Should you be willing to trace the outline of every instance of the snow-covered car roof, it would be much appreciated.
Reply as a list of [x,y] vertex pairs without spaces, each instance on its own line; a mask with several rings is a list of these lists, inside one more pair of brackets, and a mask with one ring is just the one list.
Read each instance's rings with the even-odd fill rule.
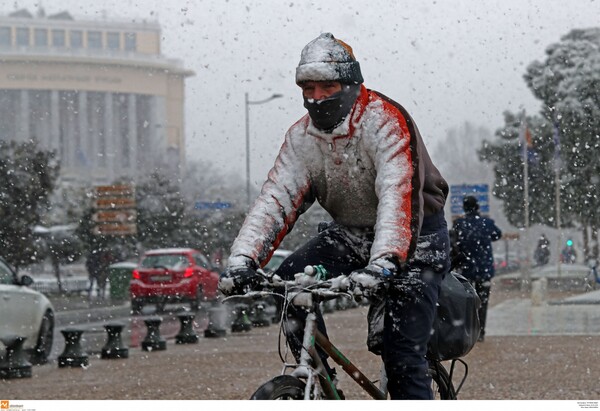
[[194,252],[198,252],[199,254],[199,251],[191,248],[165,248],[161,249],[157,249],[149,250],[144,253],[144,255],[165,254],[185,254]]

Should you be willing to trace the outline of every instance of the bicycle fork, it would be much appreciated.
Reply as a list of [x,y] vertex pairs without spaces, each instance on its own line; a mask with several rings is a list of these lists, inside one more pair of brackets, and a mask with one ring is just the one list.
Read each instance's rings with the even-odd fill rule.
[[[312,395],[313,399],[319,396],[318,386],[320,385],[323,391],[325,398],[332,399],[341,399],[330,376],[328,374],[316,349],[315,342],[315,336],[321,333],[316,329],[316,316],[314,312],[309,312],[306,319],[302,347],[300,357],[300,361],[297,367],[291,374],[294,377],[306,379],[306,384],[304,400],[310,400]],[[319,384],[316,384],[315,378],[319,379]]]

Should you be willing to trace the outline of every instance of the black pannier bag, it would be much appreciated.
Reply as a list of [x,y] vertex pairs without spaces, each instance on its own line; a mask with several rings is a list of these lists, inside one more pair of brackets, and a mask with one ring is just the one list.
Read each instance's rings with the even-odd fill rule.
[[441,284],[440,294],[437,309],[437,314],[434,318],[433,331],[428,348],[428,358],[441,361],[454,359],[462,357],[469,353],[477,341],[480,331],[480,325],[478,311],[481,305],[480,299],[473,287],[466,278],[457,273],[450,272],[445,277]]
[[[432,335],[429,343],[427,357],[432,360],[444,361],[459,358],[465,355],[473,348],[479,336],[480,330],[478,311],[481,305],[480,299],[473,287],[466,278],[457,273],[450,272],[444,278],[441,284],[436,316],[434,318]],[[381,356],[383,345],[383,330],[385,311],[385,303],[382,289],[378,289],[372,297],[367,317],[368,321],[368,328],[367,345],[370,352]]]

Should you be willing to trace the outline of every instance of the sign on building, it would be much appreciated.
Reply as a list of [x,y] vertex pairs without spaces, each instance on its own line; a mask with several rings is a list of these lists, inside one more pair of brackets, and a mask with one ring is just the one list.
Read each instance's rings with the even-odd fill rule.
[[228,202],[205,202],[197,201],[195,204],[194,208],[197,210],[215,209],[219,210],[231,208],[232,204]]
[[92,230],[95,235],[116,235],[118,236],[136,234],[137,230],[136,222],[137,214],[135,196],[135,187],[132,185],[105,185],[103,186],[96,186],[94,192],[94,206],[95,210],[92,219],[95,224]]
[[461,185],[450,185],[450,199],[451,213],[454,218],[464,214],[463,205],[463,200],[465,196],[474,196],[478,201],[480,214],[489,214],[489,184],[475,184],[471,185],[463,184]]

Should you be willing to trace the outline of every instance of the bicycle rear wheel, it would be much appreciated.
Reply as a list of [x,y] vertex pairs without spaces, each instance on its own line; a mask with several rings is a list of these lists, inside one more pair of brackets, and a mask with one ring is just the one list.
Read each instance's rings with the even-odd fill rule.
[[260,386],[255,393],[251,396],[251,400],[304,400],[305,383],[295,377],[288,375],[281,375],[274,378]]
[[434,399],[443,400],[456,400],[456,396],[454,393],[454,389],[448,373],[446,369],[440,363],[434,363],[430,365],[429,370],[431,374],[432,378],[432,388],[434,396]]

